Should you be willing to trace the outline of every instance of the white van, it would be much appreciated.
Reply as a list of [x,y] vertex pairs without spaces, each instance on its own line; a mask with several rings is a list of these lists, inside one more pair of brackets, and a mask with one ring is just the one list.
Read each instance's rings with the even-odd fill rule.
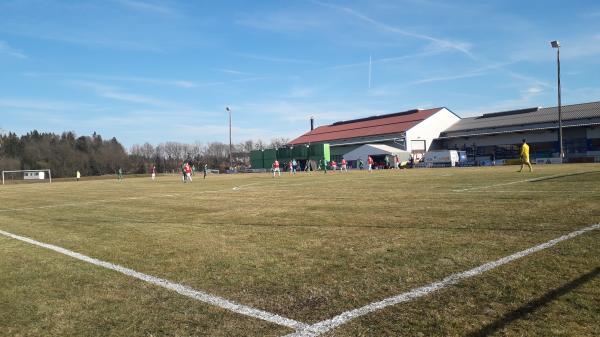
[[459,156],[458,151],[454,150],[438,150],[434,151],[427,151],[423,157],[422,162],[429,164],[432,166],[449,166],[454,167],[459,161]]

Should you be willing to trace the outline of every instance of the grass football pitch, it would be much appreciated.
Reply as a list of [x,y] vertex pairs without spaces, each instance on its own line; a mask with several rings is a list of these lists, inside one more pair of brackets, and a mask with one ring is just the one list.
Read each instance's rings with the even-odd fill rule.
[[[600,231],[596,228],[538,251],[419,296],[353,317],[328,329],[309,330],[335,316],[402,294],[582,229],[600,223],[600,164],[536,165],[533,173],[517,173],[517,166],[373,171],[284,174],[274,179],[270,174],[210,175],[205,181],[197,174],[192,183],[183,184],[178,176],[159,176],[155,182],[148,177],[104,180],[65,181],[48,184],[0,185],[0,336],[303,336],[498,336],[600,336]],[[8,234],[55,246],[197,290],[217,299],[230,301],[302,324],[301,328],[253,317],[75,258]]]

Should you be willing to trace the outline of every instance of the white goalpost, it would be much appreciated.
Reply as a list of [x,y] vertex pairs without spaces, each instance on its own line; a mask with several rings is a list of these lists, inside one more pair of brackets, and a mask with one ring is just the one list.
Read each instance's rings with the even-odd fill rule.
[[27,182],[44,182],[46,181],[50,183],[52,182],[51,169],[43,169],[41,170],[12,170],[2,171],[2,182],[3,186],[6,182],[16,182],[20,181]]

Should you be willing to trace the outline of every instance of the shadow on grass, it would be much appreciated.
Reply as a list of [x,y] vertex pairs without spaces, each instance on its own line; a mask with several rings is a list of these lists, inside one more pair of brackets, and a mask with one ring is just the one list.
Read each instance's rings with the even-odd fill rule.
[[595,174],[600,173],[600,171],[588,171],[584,172],[581,172],[569,173],[562,175],[546,177],[536,178],[538,179],[533,179],[528,182],[533,183],[544,181],[560,179],[564,178],[568,178],[574,176],[591,174]]
[[550,302],[592,280],[600,274],[600,267],[596,267],[595,269],[567,283],[560,287],[548,292],[541,297],[525,304],[522,306],[506,314],[495,321],[481,328],[480,330],[469,333],[466,337],[479,337],[488,336],[510,324],[514,321],[518,320],[536,311]]

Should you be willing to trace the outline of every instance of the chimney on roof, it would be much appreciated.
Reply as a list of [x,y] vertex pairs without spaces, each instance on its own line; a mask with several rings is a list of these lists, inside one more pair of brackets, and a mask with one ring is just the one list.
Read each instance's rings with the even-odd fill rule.
[[310,121],[310,130],[313,131],[314,129],[314,116],[311,116]]

